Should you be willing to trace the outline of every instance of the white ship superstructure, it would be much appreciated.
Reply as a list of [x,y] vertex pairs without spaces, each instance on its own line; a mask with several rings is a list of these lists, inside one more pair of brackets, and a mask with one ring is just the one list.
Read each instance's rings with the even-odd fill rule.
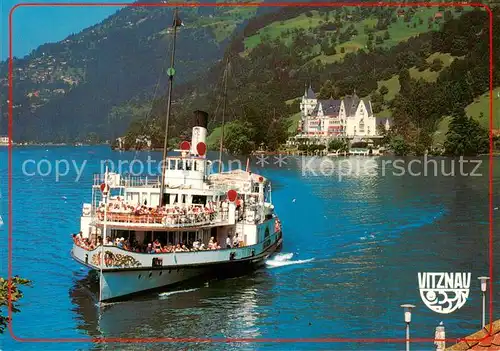
[[156,178],[146,177],[124,177],[118,173],[95,174],[92,189],[92,202],[83,205],[80,227],[81,231],[73,236],[72,256],[79,262],[99,272],[99,302],[122,298],[129,295],[178,283],[193,278],[209,278],[213,276],[240,275],[261,265],[270,255],[282,246],[281,224],[275,214],[271,199],[271,184],[265,177],[240,170],[224,173],[210,174],[206,142],[208,113],[196,110],[191,142],[182,142],[176,156],[167,157],[168,133],[174,71],[175,44],[177,28],[182,25],[176,9],[174,13],[171,66],[167,71],[169,78],[169,86],[161,176]]
[[193,128],[191,143],[183,142],[177,156],[166,157],[164,202],[160,207],[160,178],[123,177],[119,174],[95,175],[92,190],[92,203],[84,204],[81,219],[81,232],[74,236],[73,257],[84,265],[101,272],[100,300],[104,301],[180,282],[195,277],[215,274],[240,273],[258,266],[281,245],[281,226],[274,212],[270,194],[271,189],[269,181],[263,176],[240,170],[225,173],[209,174],[209,161],[206,157],[206,129],[207,113],[196,111],[197,125]]

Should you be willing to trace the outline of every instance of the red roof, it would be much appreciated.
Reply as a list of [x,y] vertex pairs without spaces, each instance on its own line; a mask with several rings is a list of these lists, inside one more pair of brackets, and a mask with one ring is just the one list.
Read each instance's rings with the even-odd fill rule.
[[500,333],[498,333],[494,335],[487,338],[471,348],[468,350],[483,350],[487,349],[496,350],[500,350]]
[[489,334],[490,330],[490,326],[488,323],[485,328],[469,336],[465,337],[465,340],[458,343],[446,349],[446,351],[459,351],[476,350],[488,351],[492,350],[499,351],[500,349],[500,320],[496,320],[492,326],[491,335]]

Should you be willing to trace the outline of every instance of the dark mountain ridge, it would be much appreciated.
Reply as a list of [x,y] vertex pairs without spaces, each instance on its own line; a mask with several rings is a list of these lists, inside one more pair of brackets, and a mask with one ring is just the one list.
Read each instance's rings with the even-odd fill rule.
[[[152,98],[154,90],[164,95],[166,87],[165,69],[169,66],[171,39],[170,27],[172,23],[173,9],[165,7],[126,7],[98,24],[68,37],[61,42],[44,44],[22,59],[14,58],[14,121],[13,136],[15,141],[25,140],[46,141],[71,141],[75,139],[84,139],[91,131],[107,138],[119,135],[125,130],[130,122],[129,116],[121,116],[113,121],[108,118],[113,107],[131,99]],[[181,17],[185,24],[178,32],[176,71],[183,73],[177,75],[176,84],[190,80],[206,70],[221,57],[228,40],[228,34],[224,39],[216,35],[211,23],[227,13],[227,9],[201,8],[182,8]],[[7,96],[8,86],[8,63],[0,64],[0,91],[3,96]],[[3,102],[0,130],[6,131],[8,117],[6,98]],[[235,13],[231,18],[235,27],[245,22],[246,14]]]

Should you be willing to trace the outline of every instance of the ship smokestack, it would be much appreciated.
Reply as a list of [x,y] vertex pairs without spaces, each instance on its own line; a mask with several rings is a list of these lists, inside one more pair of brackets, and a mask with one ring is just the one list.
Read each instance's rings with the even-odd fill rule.
[[206,143],[207,131],[208,113],[197,109],[194,113],[194,126],[192,130],[191,149],[191,154],[202,157],[206,157],[207,147]]
[[208,113],[200,110],[196,110],[195,112],[194,110],[194,124],[195,128],[197,126],[202,127],[206,129],[207,128],[208,118]]

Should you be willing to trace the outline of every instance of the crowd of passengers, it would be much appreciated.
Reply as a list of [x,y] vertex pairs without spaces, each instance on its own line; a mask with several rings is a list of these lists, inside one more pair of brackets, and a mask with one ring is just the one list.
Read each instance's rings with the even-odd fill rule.
[[[166,207],[167,206],[160,206],[152,207],[147,205],[147,200],[143,204],[131,205],[119,197],[117,197],[116,201],[108,203],[107,213],[142,215],[150,215],[165,216],[170,214],[177,215],[199,214],[203,213],[208,214],[215,213],[217,210],[228,211],[228,201],[223,201],[218,203],[212,202],[208,202],[205,206],[192,204],[187,206],[182,206],[178,204]],[[105,204],[103,203],[98,207],[98,212],[104,213],[105,209]],[[239,207],[243,207],[243,200],[238,202]]]
[[[127,239],[122,238],[117,238],[113,241],[108,237],[105,242],[105,246],[116,246],[124,250],[140,253],[159,253],[188,252],[222,249],[216,239],[212,236],[206,246],[199,238],[193,242],[185,243],[178,243],[174,246],[172,243],[162,244],[158,239],[146,245],[135,241],[131,242]],[[87,250],[92,250],[101,245],[102,239],[99,237],[97,241],[82,237],[82,232],[73,235],[73,239],[75,244]],[[226,239],[225,248],[236,248],[240,246],[240,239],[237,232],[233,238],[229,234]]]
[[[217,210],[222,213],[222,219],[226,218],[228,214],[229,204],[227,200],[217,203],[213,202],[209,202],[204,206],[195,204],[184,206],[177,204],[167,207],[163,206],[151,207],[147,207],[147,201],[142,205],[131,206],[118,196],[117,201],[109,203],[107,211],[110,220],[121,221],[120,215],[125,214],[139,216],[151,216],[167,221],[163,223],[184,223],[205,221],[212,220]],[[236,201],[236,208],[239,220],[243,218],[244,202],[241,198]],[[101,220],[104,220],[105,204],[101,204],[98,210],[99,215]]]

